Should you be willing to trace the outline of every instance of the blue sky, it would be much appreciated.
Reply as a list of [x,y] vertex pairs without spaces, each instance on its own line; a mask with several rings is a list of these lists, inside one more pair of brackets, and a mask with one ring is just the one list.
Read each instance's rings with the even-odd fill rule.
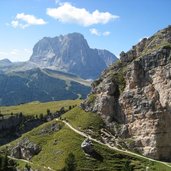
[[64,0],[0,0],[0,34],[1,38],[0,45],[0,59],[7,58],[13,61],[23,61],[28,60],[32,53],[32,49],[36,42],[44,37],[54,37],[63,34],[78,32],[83,34],[87,40],[90,47],[110,50],[112,52],[117,55],[122,51],[127,51],[143,37],[149,37],[157,31],[171,24],[171,14],[170,10],[171,4],[171,0],[145,0],[141,1],[135,0]]

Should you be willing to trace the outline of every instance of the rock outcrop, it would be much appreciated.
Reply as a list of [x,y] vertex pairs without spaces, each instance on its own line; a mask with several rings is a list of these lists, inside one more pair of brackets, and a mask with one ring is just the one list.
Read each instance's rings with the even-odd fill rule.
[[82,142],[81,147],[85,153],[89,154],[93,153],[94,149],[93,150],[93,145],[92,141],[88,138],[87,138]]
[[115,136],[122,139],[124,141],[128,148],[135,150],[146,156],[156,159],[168,161],[171,161],[171,117],[171,25],[169,27],[158,32],[152,37],[144,39],[126,53],[124,52],[121,53],[120,61],[114,64],[102,73],[101,77],[92,84],[92,91],[91,93],[81,106],[84,110],[96,112],[100,114]]
[[105,68],[116,60],[117,60],[116,56],[106,50],[91,49],[88,44],[84,37],[81,34],[77,33],[73,33],[66,35],[52,38],[46,37],[41,40],[35,45],[33,49],[33,53],[30,59],[30,61],[37,64],[41,67],[45,67],[46,68],[48,67],[62,71],[72,73],[84,78],[97,78],[101,72]]
[[41,151],[41,147],[38,145],[32,142],[27,138],[25,138],[21,140],[16,146],[12,148],[11,152],[11,156],[18,159],[24,159],[29,160],[35,155],[36,155]]

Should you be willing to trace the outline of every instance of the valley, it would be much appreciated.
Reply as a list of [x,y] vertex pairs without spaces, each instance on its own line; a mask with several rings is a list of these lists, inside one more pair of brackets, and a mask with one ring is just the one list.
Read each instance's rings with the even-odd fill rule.
[[1,83],[0,92],[0,105],[16,105],[21,103],[25,103],[35,101],[39,101],[43,102],[60,100],[73,99],[82,98],[86,98],[86,97],[90,90],[90,82],[82,79],[73,75],[55,71],[47,70],[35,69],[30,70],[17,72],[11,72],[7,74],[0,74],[0,85]]
[[171,15],[170,10],[171,0],[118,1],[100,1],[96,0],[90,1],[85,0],[79,1],[72,0],[68,1],[60,0],[35,0],[23,1],[13,0],[11,1],[0,1],[1,12],[0,19],[1,36],[0,47],[0,171],[171,171],[171,28],[170,21]]

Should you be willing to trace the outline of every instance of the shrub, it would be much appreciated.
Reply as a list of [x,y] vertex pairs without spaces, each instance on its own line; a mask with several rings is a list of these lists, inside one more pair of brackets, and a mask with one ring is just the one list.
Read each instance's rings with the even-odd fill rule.
[[65,166],[64,170],[67,171],[76,171],[76,168],[77,166],[75,157],[73,153],[69,153],[68,156],[65,161]]
[[122,171],[133,171],[133,166],[131,165],[131,161],[130,160],[126,160],[125,165],[123,167]]
[[94,103],[96,98],[96,95],[94,94],[90,94],[88,97],[88,103]]

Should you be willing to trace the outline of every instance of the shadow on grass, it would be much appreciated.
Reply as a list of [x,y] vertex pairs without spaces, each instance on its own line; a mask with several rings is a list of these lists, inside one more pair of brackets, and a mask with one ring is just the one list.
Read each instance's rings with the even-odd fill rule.
[[91,156],[92,157],[99,161],[103,162],[103,156],[99,153],[97,151],[93,150],[94,151],[90,154]]

